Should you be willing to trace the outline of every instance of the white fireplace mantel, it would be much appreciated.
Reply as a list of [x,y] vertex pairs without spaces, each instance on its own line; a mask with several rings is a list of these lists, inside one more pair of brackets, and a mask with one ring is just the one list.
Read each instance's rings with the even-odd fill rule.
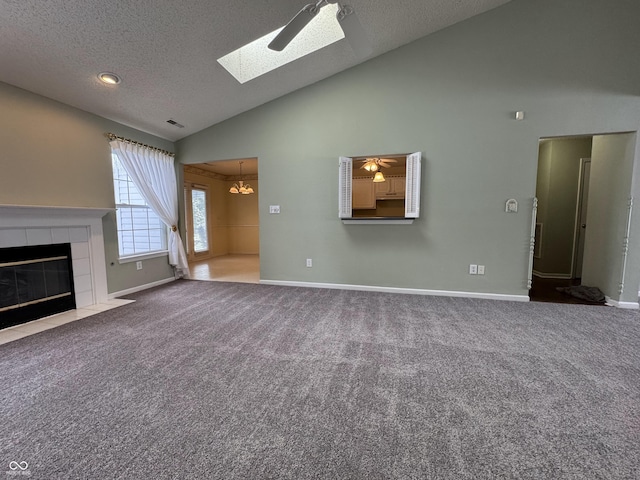
[[108,298],[102,217],[115,209],[106,208],[17,205],[0,204],[0,248],[66,243],[71,243],[77,308],[85,307],[93,304],[106,302]]

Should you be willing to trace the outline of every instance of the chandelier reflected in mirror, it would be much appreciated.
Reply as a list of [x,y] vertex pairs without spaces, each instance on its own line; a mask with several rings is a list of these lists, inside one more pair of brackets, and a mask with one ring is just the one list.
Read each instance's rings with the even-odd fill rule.
[[253,189],[249,184],[244,184],[242,177],[242,166],[243,162],[241,161],[239,162],[240,168],[240,180],[236,183],[229,189],[229,193],[236,194],[240,193],[246,195],[255,193]]

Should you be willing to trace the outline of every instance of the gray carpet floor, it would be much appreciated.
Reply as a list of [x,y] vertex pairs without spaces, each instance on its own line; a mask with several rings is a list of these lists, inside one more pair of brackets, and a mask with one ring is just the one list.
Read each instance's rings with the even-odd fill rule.
[[640,479],[640,314],[634,312],[595,306],[522,303],[194,281],[179,281],[130,296],[137,302],[0,346],[0,475],[4,475],[10,462],[28,462],[30,478],[57,479],[310,479]]

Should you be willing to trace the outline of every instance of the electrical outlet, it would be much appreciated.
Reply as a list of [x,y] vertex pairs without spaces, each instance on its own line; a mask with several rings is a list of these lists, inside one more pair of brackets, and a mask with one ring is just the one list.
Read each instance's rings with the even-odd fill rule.
[[475,264],[470,264],[469,267],[469,274],[474,275],[478,274],[478,266]]
[[142,261],[137,261],[136,264],[136,270],[142,270],[143,266],[142,265]]
[[484,275],[485,273],[485,266],[483,265],[478,265],[477,275]]
[[313,265],[312,260],[311,258],[307,258],[306,261],[306,267],[312,267]]
[[279,214],[280,212],[280,206],[278,205],[270,205],[269,208],[269,213],[272,214]]

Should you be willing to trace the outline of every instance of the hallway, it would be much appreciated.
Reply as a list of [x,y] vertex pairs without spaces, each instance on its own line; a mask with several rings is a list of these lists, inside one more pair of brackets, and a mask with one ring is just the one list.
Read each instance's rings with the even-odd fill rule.
[[559,288],[580,285],[580,279],[551,279],[534,276],[529,296],[531,301],[572,304],[599,305],[604,305],[604,303],[593,302],[581,299],[557,290]]

